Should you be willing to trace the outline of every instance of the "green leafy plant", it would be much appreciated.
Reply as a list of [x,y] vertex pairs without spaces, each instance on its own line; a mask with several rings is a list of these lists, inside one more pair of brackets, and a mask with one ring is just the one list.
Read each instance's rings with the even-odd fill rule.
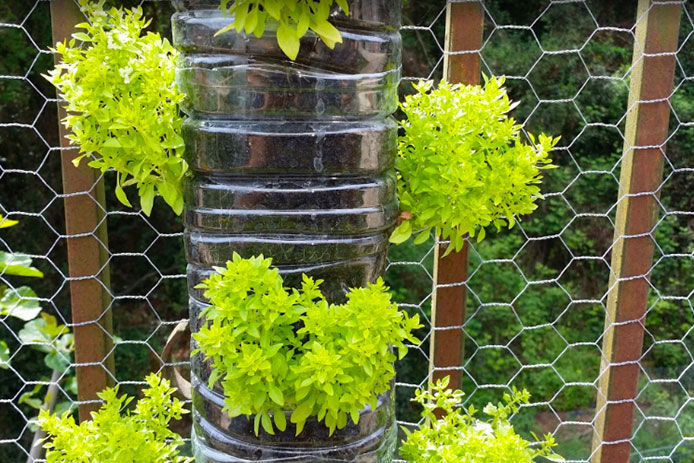
[[[23,286],[12,288],[0,283],[0,318],[12,317],[26,322],[30,322],[38,317],[41,311],[37,294],[28,286]],[[0,276],[5,277],[10,276],[42,278],[44,273],[32,266],[32,259],[28,256],[0,251]],[[10,350],[5,340],[0,340],[0,368],[5,369],[9,368]],[[10,228],[18,224],[18,221],[8,219],[0,215],[0,229]]]
[[[407,437],[400,450],[400,455],[409,463],[531,463],[542,457],[555,463],[565,460],[551,450],[556,445],[552,436],[548,434],[535,447],[517,434],[509,421],[511,415],[518,412],[521,404],[528,404],[530,395],[527,391],[518,391],[514,389],[513,394],[504,394],[504,403],[494,404],[488,403],[483,411],[490,418],[487,422],[476,418],[477,410],[472,406],[466,409],[458,407],[464,396],[464,392],[448,390],[449,378],[448,377],[429,385],[429,390],[418,390],[413,400],[423,407],[424,424],[414,432],[404,429]],[[444,415],[440,419],[436,417],[435,411],[442,411]]]
[[358,424],[360,410],[367,404],[376,407],[378,395],[389,390],[394,376],[393,362],[407,353],[405,342],[419,343],[411,333],[420,326],[418,316],[411,317],[398,310],[382,280],[365,288],[353,289],[348,293],[346,303],[338,305],[328,303],[319,288],[320,282],[304,276],[301,290],[284,288],[282,278],[277,269],[271,269],[271,260],[262,256],[245,259],[234,253],[233,259],[199,286],[212,305],[200,314],[205,320],[204,326],[193,336],[199,347],[196,351],[211,359],[213,367],[209,382],[211,388],[219,379],[225,393],[225,410],[230,416],[253,415],[256,435],[261,425],[267,433],[273,434],[275,427],[283,432],[287,427],[285,411],[292,411],[290,421],[296,424],[297,435],[301,432],[307,419],[313,415],[332,431],[346,426],[349,417]]
[[349,13],[349,8],[346,0],[222,0],[220,6],[221,10],[233,15],[229,25],[216,33],[220,34],[235,28],[238,33],[245,31],[246,35],[252,33],[259,37],[263,35],[269,22],[273,23],[276,33],[277,42],[284,53],[292,60],[297,58],[300,48],[300,39],[306,35],[310,30],[320,37],[327,46],[332,49],[338,43],[342,43],[342,37],[339,31],[330,23],[329,18],[335,4],[343,11]]
[[[77,395],[77,380],[70,370],[74,346],[72,333],[67,327],[58,323],[55,317],[43,312],[37,294],[28,286],[13,288],[0,284],[0,317],[17,319],[25,323],[18,333],[19,341],[44,355],[44,364],[53,372],[50,380],[44,376],[33,388],[19,395],[18,403],[36,410],[45,410],[70,413],[74,407],[74,402],[70,400],[57,401],[61,382],[64,390]],[[0,252],[0,275],[41,278],[43,273],[32,266],[32,259],[25,255]],[[0,338],[0,369],[10,369],[12,352],[6,342]],[[34,452],[39,449],[41,437],[32,419],[29,427],[35,432],[32,447],[32,457],[40,458]],[[0,215],[0,230],[18,225],[17,221],[7,219]],[[37,397],[46,388],[43,397]]]
[[68,327],[58,323],[56,317],[42,312],[40,316],[26,323],[23,328],[19,331],[18,336],[22,343],[33,347],[37,350],[45,354],[44,362],[49,369],[62,373],[65,372],[70,368],[74,343],[73,335]]
[[524,143],[521,136],[521,126],[507,115],[515,106],[509,99],[504,86],[504,77],[485,78],[485,86],[469,86],[442,82],[434,90],[432,81],[420,82],[414,85],[416,92],[399,105],[406,116],[400,123],[404,134],[399,138],[399,155],[396,162],[398,173],[398,190],[404,219],[391,236],[391,242],[398,244],[418,233],[415,243],[425,242],[433,228],[438,238],[451,240],[446,252],[462,249],[465,234],[482,240],[485,236],[485,227],[493,224],[497,229],[514,226],[518,216],[529,214],[537,208],[536,199],[542,199],[539,186],[542,170],[552,167],[548,154],[558,140],[541,134],[537,140],[530,134],[530,144]]
[[[43,410],[48,412],[57,414],[72,413],[76,407],[76,403],[68,397],[67,400],[57,400],[61,397],[60,388],[73,396],[77,396],[77,381],[71,366],[74,349],[74,338],[68,327],[58,323],[54,316],[41,312],[39,317],[26,323],[18,333],[19,341],[44,354],[44,364],[52,371],[51,378],[45,377],[33,387],[20,395],[18,403],[26,405],[38,413]],[[40,444],[43,437],[36,424],[36,415],[30,422],[30,429],[35,432],[32,445],[32,454],[36,458],[41,458],[38,454],[41,450]]]
[[181,213],[183,206],[181,181],[187,170],[187,164],[183,159],[184,143],[180,133],[183,120],[177,105],[185,98],[174,86],[176,51],[167,40],[154,33],[143,31],[150,24],[143,16],[141,8],[103,10],[104,0],[94,3],[81,0],[82,8],[90,21],[75,26],[82,31],[74,33],[69,41],[58,43],[53,51],[61,56],[61,62],[45,77],[57,87],[60,97],[67,101],[66,109],[68,114],[63,123],[72,132],[68,136],[70,142],[80,147],[80,155],[73,160],[77,166],[82,159],[87,158],[90,166],[105,171],[112,169],[117,173],[115,193],[120,202],[132,207],[123,188],[135,184],[138,190],[143,211],[149,216],[156,194],[161,195],[177,214]]
[[47,463],[80,463],[96,461],[104,463],[190,463],[194,460],[179,455],[179,448],[183,443],[183,439],[169,429],[169,423],[173,420],[178,420],[186,412],[182,402],[173,396],[174,390],[168,381],[155,374],[151,374],[145,379],[149,387],[143,390],[144,397],[139,400],[132,411],[127,409],[133,398],[126,395],[118,396],[118,387],[106,389],[99,394],[99,398],[105,402],[99,411],[92,413],[92,420],[77,424],[72,416],[66,413],[61,416],[51,414],[44,410],[40,413],[39,424],[49,437],[44,445],[47,450],[46,459]]

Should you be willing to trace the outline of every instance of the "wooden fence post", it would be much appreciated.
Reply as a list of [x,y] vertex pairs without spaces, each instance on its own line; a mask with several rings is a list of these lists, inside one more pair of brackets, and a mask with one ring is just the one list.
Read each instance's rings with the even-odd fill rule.
[[629,110],[627,115],[615,233],[611,265],[612,273],[607,303],[607,312],[603,342],[603,357],[597,402],[592,463],[629,463],[634,411],[644,334],[644,325],[649,287],[648,279],[653,260],[654,245],[650,235],[658,219],[657,191],[662,181],[664,160],[663,150],[668,131],[670,109],[668,99],[672,93],[682,3],[661,3],[651,0],[639,0],[630,89]]
[[[110,280],[108,265],[108,246],[105,213],[104,185],[99,172],[83,162],[76,168],[71,162],[77,155],[79,150],[70,146],[65,128],[59,123],[65,212],[72,318],[74,337],[76,374],[78,384],[79,420],[89,419],[91,411],[98,409],[99,401],[96,393],[113,384],[114,362],[112,352],[112,326]],[[50,5],[53,37],[54,43],[68,39],[75,30],[74,25],[86,21],[74,0],[52,0]],[[65,118],[65,108],[59,105],[59,120]]]
[[[468,246],[466,242],[462,250],[443,257],[447,244],[438,244],[435,249],[434,282],[432,305],[432,331],[430,345],[430,379],[435,380],[450,375],[450,388],[455,389],[462,387],[462,367],[464,359],[465,336],[461,327],[465,321],[466,309],[466,283],[468,272]],[[480,1],[460,2],[452,2],[447,3],[444,69],[445,78],[452,83],[478,84],[480,76],[480,50],[482,45],[484,18],[484,8]]]

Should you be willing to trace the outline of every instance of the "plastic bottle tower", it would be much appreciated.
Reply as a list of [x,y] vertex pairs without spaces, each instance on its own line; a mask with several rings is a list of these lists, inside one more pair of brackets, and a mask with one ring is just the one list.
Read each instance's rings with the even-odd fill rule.
[[[173,42],[182,53],[177,76],[178,86],[188,95],[183,109],[188,116],[183,131],[192,176],[188,179],[185,196],[185,240],[189,279],[191,331],[197,331],[205,299],[194,287],[211,273],[213,266],[223,266],[235,251],[245,257],[262,254],[272,258],[289,285],[299,284],[302,272],[324,280],[322,289],[330,301],[340,301],[348,288],[363,286],[384,274],[389,233],[394,227],[398,211],[393,163],[397,148],[397,126],[391,116],[396,109],[401,63],[400,0],[349,0],[350,15],[336,12],[331,20],[341,32],[344,40],[332,51],[311,33],[302,39],[299,57],[292,63],[279,48],[271,24],[262,38],[230,32],[215,36],[231,19],[218,9],[219,0],[173,0],[178,11],[173,17]],[[210,367],[197,355],[192,360],[194,443],[198,463],[253,461],[357,461],[363,463],[391,461],[397,435],[391,393],[380,398],[377,410],[364,409],[358,426],[350,422],[331,436],[324,424],[310,419],[298,438],[291,423],[284,433],[254,435],[252,418],[229,418],[223,411],[222,387],[207,388]]]

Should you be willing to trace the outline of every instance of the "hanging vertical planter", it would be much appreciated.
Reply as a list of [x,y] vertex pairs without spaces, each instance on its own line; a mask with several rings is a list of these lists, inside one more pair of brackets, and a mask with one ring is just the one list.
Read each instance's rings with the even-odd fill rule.
[[[219,0],[177,0],[173,24],[173,44],[182,52],[177,73],[178,87],[187,95],[183,108],[188,117],[182,128],[191,175],[185,187],[185,241],[188,264],[192,333],[200,331],[200,314],[208,304],[197,286],[237,253],[246,258],[262,254],[271,258],[289,286],[298,286],[304,273],[324,281],[321,288],[328,300],[340,302],[349,288],[362,287],[381,276],[385,268],[388,239],[398,216],[394,163],[397,147],[397,125],[390,116],[396,109],[401,59],[400,0],[351,0],[349,14],[335,12],[330,20],[342,33],[343,42],[331,50],[311,32],[301,39],[301,49],[295,61],[289,61],[278,45],[270,23],[261,38],[232,31],[216,35],[231,19],[218,9]],[[197,460],[210,463],[255,460],[390,462],[396,438],[392,390],[379,397],[376,408],[364,407],[357,425],[352,422],[332,433],[324,424],[310,417],[298,437],[292,425],[273,435],[263,431],[254,434],[253,419],[242,416],[231,419],[224,411],[224,389],[209,386],[210,364],[199,354],[192,357],[193,409]]]

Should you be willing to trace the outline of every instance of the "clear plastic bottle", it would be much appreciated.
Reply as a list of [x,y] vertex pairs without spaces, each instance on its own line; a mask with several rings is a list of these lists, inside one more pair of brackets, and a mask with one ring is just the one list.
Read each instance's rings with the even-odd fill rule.
[[[187,157],[192,173],[185,192],[185,236],[191,304],[191,330],[196,331],[205,300],[195,286],[210,274],[213,266],[223,265],[236,251],[244,257],[261,254],[271,257],[289,285],[298,283],[302,272],[325,281],[321,287],[329,300],[339,301],[349,288],[363,286],[384,273],[389,232],[394,228],[398,211],[393,164],[397,148],[397,126],[391,117],[396,108],[401,66],[400,0],[349,0],[349,15],[335,11],[331,19],[344,38],[332,51],[310,32],[301,40],[301,50],[295,62],[289,61],[278,47],[271,23],[262,38],[229,32],[215,36],[217,31],[228,24],[230,18],[217,9],[220,0],[173,0],[178,11],[173,18],[174,45],[183,52],[177,75],[178,86],[188,95],[183,109],[189,117],[183,128]],[[206,387],[207,367],[199,355],[192,358],[195,444],[198,462],[282,461],[391,462],[397,434],[391,393],[380,398],[377,410],[364,409],[358,426],[351,424],[330,436],[322,423],[310,421],[298,438],[291,429],[273,436],[253,434],[252,421],[244,417],[231,419],[222,412],[223,391]]]

